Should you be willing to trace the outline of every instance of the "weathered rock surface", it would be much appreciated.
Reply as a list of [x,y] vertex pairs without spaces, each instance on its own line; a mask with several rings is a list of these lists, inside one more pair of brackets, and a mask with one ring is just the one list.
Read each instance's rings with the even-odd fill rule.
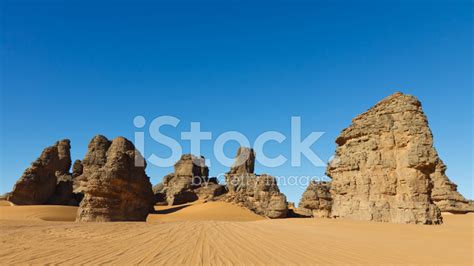
[[174,172],[167,175],[163,178],[163,182],[154,187],[155,203],[161,205],[167,204],[170,205],[177,205],[195,201],[199,199],[212,199],[225,193],[226,191],[225,186],[219,185],[216,178],[209,178],[209,170],[205,163],[205,158],[194,156],[190,154],[185,154],[174,164]]
[[325,218],[330,217],[331,213],[332,202],[332,198],[330,193],[330,189],[331,185],[330,182],[324,182],[322,181],[318,182],[312,181],[307,188],[303,194],[298,207],[298,212],[303,213],[309,216],[321,218]]
[[431,196],[434,202],[442,212],[461,213],[474,212],[474,206],[457,191],[457,185],[450,181],[445,172],[447,168],[445,164],[439,159],[436,165],[435,172],[431,174],[431,179],[433,183],[433,187]]
[[230,175],[252,174],[254,173],[255,160],[255,155],[256,157],[254,150],[246,147],[239,147],[237,151],[237,153],[234,164],[233,165],[228,173]]
[[158,183],[157,185],[153,186],[152,191],[153,189],[154,197],[154,204],[157,205],[168,205],[167,200],[166,193],[166,189],[163,183]]
[[275,178],[269,175],[258,175],[254,174],[255,153],[253,149],[241,147],[238,150],[235,162],[231,169],[226,175],[226,183],[229,193],[224,196],[223,200],[235,203],[249,209],[257,214],[271,218],[282,218],[287,216],[288,211],[288,207],[285,195],[280,192]]
[[72,177],[74,178],[78,176],[82,175],[83,171],[83,168],[81,160],[75,160],[72,167]]
[[348,128],[344,129],[336,140],[337,146],[336,155],[327,168],[326,174],[332,178],[331,191],[333,202],[331,213],[331,217],[343,217],[362,220],[370,220],[383,222],[406,223],[437,224],[441,223],[442,219],[439,208],[433,203],[432,195],[433,185],[431,178],[435,174],[437,166],[441,162],[436,151],[433,147],[433,137],[428,125],[427,119],[422,110],[420,102],[413,96],[395,93],[380,102],[366,112],[356,117]]
[[77,177],[78,184],[74,191],[83,193],[84,197],[80,204],[77,215],[76,221],[88,222],[95,221],[99,222],[118,221],[145,221],[147,216],[153,205],[153,193],[151,184],[148,177],[145,172],[146,166],[135,166],[135,156],[141,156],[130,141],[122,137],[118,137],[111,141],[100,135],[93,138],[89,144],[87,154],[82,162],[83,168],[83,173]]
[[31,166],[27,169],[16,183],[12,191],[8,196],[8,200],[15,204],[21,205],[46,204],[52,198],[55,193],[58,177],[69,174],[69,170],[71,165],[70,148],[70,141],[66,139],[54,143],[56,144],[43,150],[39,158],[34,161]]

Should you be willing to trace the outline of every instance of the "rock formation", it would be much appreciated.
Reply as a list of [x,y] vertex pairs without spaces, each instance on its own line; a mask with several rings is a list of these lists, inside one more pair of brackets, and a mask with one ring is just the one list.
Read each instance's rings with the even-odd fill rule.
[[253,149],[241,147],[237,153],[236,159],[234,164],[226,175],[226,184],[229,192],[224,199],[225,201],[232,202],[247,208],[260,215],[272,218],[282,218],[287,216],[288,208],[285,195],[280,192],[275,178],[269,175],[264,174],[259,176],[254,174],[255,153]]
[[77,215],[76,221],[88,222],[95,221],[99,222],[118,221],[145,221],[147,216],[153,205],[153,193],[151,184],[148,177],[145,172],[146,166],[135,166],[135,156],[141,156],[130,141],[122,137],[118,137],[111,141],[100,135],[93,138],[89,144],[87,153],[82,161],[83,171],[81,175],[77,177],[78,184],[74,191],[83,193],[84,197],[80,204]]
[[[66,139],[54,143],[56,144],[43,150],[39,158],[34,161],[31,166],[27,169],[16,183],[12,191],[8,196],[8,200],[15,204],[21,205],[44,204],[48,203],[55,193],[57,187],[58,178],[69,174],[69,170],[71,165],[70,150],[70,141]],[[65,184],[58,184],[61,188]]]
[[228,175],[238,175],[253,174],[254,172],[255,158],[256,156],[254,150],[249,148],[244,147],[240,147],[237,151],[237,153],[234,164],[233,165],[228,173]]
[[219,185],[216,178],[209,178],[209,170],[205,163],[205,157],[197,157],[190,154],[185,154],[174,164],[174,172],[165,176],[162,183],[158,184],[153,188],[155,195],[155,203],[162,205],[166,204],[171,205],[175,205],[182,204],[194,201],[198,199],[211,199],[226,193],[225,186]]
[[82,162],[79,160],[75,160],[73,165],[72,168],[72,175],[74,178],[78,176],[82,175],[83,171],[83,169]]
[[307,188],[303,194],[298,207],[298,212],[309,216],[321,218],[325,218],[330,217],[332,204],[332,198],[330,193],[330,189],[331,185],[330,182],[318,182],[312,181]]
[[157,205],[168,205],[167,200],[166,193],[166,189],[163,183],[164,182],[162,182],[152,187],[152,188],[154,195],[154,204]]
[[457,185],[450,181],[445,172],[447,168],[443,162],[439,158],[434,173],[431,174],[431,179],[433,183],[433,187],[431,197],[434,202],[442,212],[461,213],[474,212],[474,206],[457,191]]
[[369,220],[385,222],[404,223],[439,224],[442,220],[439,208],[433,202],[432,196],[433,184],[431,179],[441,162],[436,151],[433,147],[433,138],[419,101],[413,96],[395,93],[380,102],[366,112],[356,117],[348,128],[344,129],[336,141],[337,145],[336,156],[328,165],[326,173],[332,178],[331,191],[333,201],[331,217],[343,217],[362,220]]

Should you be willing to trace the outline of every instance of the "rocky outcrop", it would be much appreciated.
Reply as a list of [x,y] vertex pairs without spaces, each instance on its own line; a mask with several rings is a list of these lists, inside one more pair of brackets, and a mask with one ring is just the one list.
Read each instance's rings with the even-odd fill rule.
[[236,156],[235,161],[230,170],[227,175],[239,175],[252,174],[254,173],[255,159],[256,156],[254,150],[246,147],[239,147],[237,151],[237,155]]
[[165,187],[163,183],[160,183],[152,187],[152,189],[154,194],[154,204],[157,205],[168,205],[167,200]]
[[8,200],[15,204],[22,205],[43,204],[47,204],[54,195],[57,187],[58,178],[69,174],[69,170],[71,165],[70,148],[70,141],[66,139],[54,143],[56,144],[43,150],[39,158],[34,161],[31,166],[27,169],[16,183],[12,191],[8,196]]
[[155,203],[159,205],[177,205],[195,201],[199,199],[212,199],[225,193],[226,191],[224,186],[219,185],[216,178],[209,178],[209,170],[205,163],[205,158],[194,156],[190,154],[185,154],[174,164],[174,172],[165,176],[162,183],[159,184],[154,187]]
[[433,187],[431,196],[434,202],[442,212],[461,213],[474,212],[474,206],[457,191],[457,185],[450,181],[445,172],[447,168],[445,164],[439,159],[434,172],[431,175],[431,179],[433,183]]
[[190,154],[186,154],[181,156],[180,160],[177,161],[174,166],[174,173],[168,175],[164,178],[163,183],[166,188],[167,201],[169,205],[176,205],[194,201],[198,199],[198,197],[194,191],[208,175],[208,168],[204,164],[204,159],[201,157],[197,157]]
[[79,176],[82,175],[83,171],[83,168],[81,160],[75,160],[72,167],[72,177],[74,178]]
[[153,193],[151,184],[148,177],[145,173],[146,166],[135,166],[135,156],[141,156],[130,141],[122,137],[118,137],[111,141],[100,135],[93,138],[89,144],[87,153],[82,161],[83,171],[81,175],[77,177],[78,184],[74,191],[85,194],[80,204],[77,215],[76,221],[86,222],[131,221],[145,221],[147,216],[153,205]]
[[285,195],[280,192],[275,178],[269,175],[258,175],[254,174],[255,153],[253,149],[241,147],[237,153],[236,159],[234,164],[226,175],[226,183],[229,193],[223,198],[225,201],[232,202],[247,208],[260,215],[272,218],[282,218],[287,216],[288,208]]
[[330,182],[324,182],[322,181],[318,182],[312,181],[307,188],[303,194],[298,206],[298,212],[301,213],[306,214],[306,216],[309,216],[321,218],[325,218],[330,217],[331,213],[332,202],[332,198],[330,192]]
[[436,171],[437,165],[441,162],[436,151],[433,147],[433,137],[428,125],[427,119],[422,110],[420,102],[413,96],[395,93],[380,102],[366,112],[356,117],[348,128],[344,129],[336,141],[337,145],[336,156],[328,165],[326,173],[332,178],[331,191],[333,202],[331,213],[331,217],[344,217],[353,219],[400,223],[440,224],[442,220],[439,208],[433,203],[432,194],[433,187],[432,176]]

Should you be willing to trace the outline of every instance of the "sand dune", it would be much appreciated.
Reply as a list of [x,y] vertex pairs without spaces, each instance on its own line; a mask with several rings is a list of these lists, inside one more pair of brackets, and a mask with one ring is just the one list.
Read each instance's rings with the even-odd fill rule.
[[14,204],[8,201],[4,200],[0,200],[0,206],[13,206]]
[[195,202],[195,203],[172,206],[156,206],[157,214],[150,214],[148,217],[147,222],[162,221],[202,221],[206,220],[223,221],[252,221],[263,220],[266,219],[254,213],[247,209],[234,205],[223,202]]
[[367,263],[463,264],[473,265],[473,229],[474,215],[455,215],[445,216],[445,224],[438,226],[392,224],[322,219],[286,219],[274,220],[264,219],[242,208],[222,202],[210,202],[172,207],[156,207],[159,213],[151,215],[146,223],[77,223],[62,221],[54,222],[50,220],[71,220],[75,213],[75,207],[57,206],[0,206],[0,260],[2,264],[25,263],[63,263],[67,264],[84,263],[101,263],[124,264],[134,263],[183,264],[268,264]]
[[0,205],[0,219],[3,220],[7,219],[10,220],[23,220],[64,221],[74,221],[78,207],[68,206],[42,205],[16,206]]

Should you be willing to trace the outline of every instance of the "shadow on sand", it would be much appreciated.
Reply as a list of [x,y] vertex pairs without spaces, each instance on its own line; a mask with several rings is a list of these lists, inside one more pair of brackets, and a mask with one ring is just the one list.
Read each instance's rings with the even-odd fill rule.
[[185,204],[187,205],[182,205],[162,210],[156,210],[155,213],[158,214],[168,214],[178,211],[187,207],[191,206],[193,204]]

